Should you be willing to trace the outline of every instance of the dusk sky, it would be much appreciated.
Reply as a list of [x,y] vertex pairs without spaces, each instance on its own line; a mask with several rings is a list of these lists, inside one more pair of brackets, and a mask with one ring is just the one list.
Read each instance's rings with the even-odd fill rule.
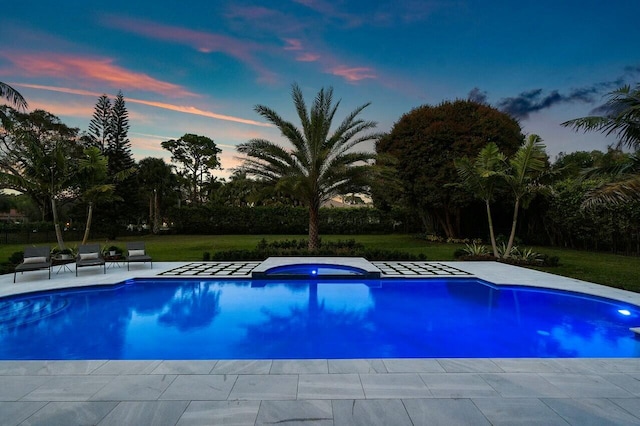
[[560,152],[601,149],[616,141],[596,133],[584,135],[559,126],[562,121],[588,115],[605,101],[602,95],[623,85],[640,83],[640,24],[640,0],[602,0],[508,1],[452,0],[340,1],[318,0],[170,2],[154,1],[8,1],[3,3],[0,24],[0,79],[25,95],[31,109],[44,109],[60,117],[64,123],[86,131],[98,97],[104,93],[113,98],[122,89],[130,116],[130,137],[136,161],[148,156],[170,158],[159,143],[191,133],[209,136],[222,150],[223,177],[237,164],[235,145],[256,137],[282,141],[280,134],[252,110],[257,103],[272,107],[286,118],[297,123],[290,95],[292,82],[300,85],[309,103],[320,88],[333,86],[335,98],[343,99],[337,117],[339,121],[355,107],[371,101],[361,117],[379,122],[377,131],[388,131],[403,114],[418,106],[471,97],[510,113],[519,119],[525,133],[540,134],[552,159]]

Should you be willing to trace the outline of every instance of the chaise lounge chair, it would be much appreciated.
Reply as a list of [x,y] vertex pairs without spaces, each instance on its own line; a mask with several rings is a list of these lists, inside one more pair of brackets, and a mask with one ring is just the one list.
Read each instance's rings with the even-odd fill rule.
[[89,244],[85,245],[80,245],[78,249],[78,255],[76,259],[76,277],[78,274],[78,267],[94,266],[98,266],[102,265],[104,269],[104,273],[106,274],[106,266],[105,261],[101,253],[100,246],[99,244]]
[[48,269],[49,271],[49,280],[51,276],[51,266],[50,247],[26,247],[24,250],[24,261],[16,267],[14,271],[14,284],[16,281],[16,276],[17,272],[21,272]]
[[127,267],[128,271],[130,262],[151,262],[151,268],[153,268],[152,258],[146,254],[145,243],[143,242],[129,242],[126,244],[127,254],[125,260],[127,263]]

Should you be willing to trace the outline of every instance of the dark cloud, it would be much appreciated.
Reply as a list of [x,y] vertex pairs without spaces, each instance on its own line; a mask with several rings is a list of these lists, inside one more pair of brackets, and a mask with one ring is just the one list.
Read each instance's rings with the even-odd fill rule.
[[468,96],[468,100],[482,104],[488,104],[487,99],[487,93],[488,92],[480,90],[477,86],[469,92]]

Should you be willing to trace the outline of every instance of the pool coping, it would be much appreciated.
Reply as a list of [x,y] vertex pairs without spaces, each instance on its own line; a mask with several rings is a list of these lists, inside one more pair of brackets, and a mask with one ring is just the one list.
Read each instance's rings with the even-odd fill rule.
[[[234,422],[241,424],[315,420],[329,424],[367,424],[376,418],[382,423],[420,423],[430,419],[462,419],[466,424],[497,423],[519,423],[544,419],[545,423],[581,424],[587,419],[600,418],[619,423],[640,424],[640,353],[638,358],[577,358],[573,359],[539,358],[515,359],[507,358],[439,359],[271,360],[135,361],[104,360],[82,361],[0,361],[0,418],[7,423],[57,421],[61,424],[75,424],[88,419],[94,424],[192,424]],[[500,285],[534,286],[578,292],[619,300],[640,306],[640,294],[546,273],[494,262],[437,262],[445,266],[460,269],[475,277]],[[77,278],[70,272],[52,273],[52,280],[46,280],[46,271],[25,273],[13,284],[11,274],[0,277],[0,296],[61,288],[112,284],[134,278],[161,278],[160,274],[186,263],[155,263],[153,269],[140,265],[130,268],[110,268],[105,275],[100,268],[83,268]]]

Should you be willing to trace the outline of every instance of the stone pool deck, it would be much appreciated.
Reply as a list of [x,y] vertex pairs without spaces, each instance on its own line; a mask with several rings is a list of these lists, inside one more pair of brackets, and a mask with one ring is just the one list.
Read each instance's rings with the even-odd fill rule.
[[[640,425],[640,352],[637,358],[605,359],[418,359],[294,360],[119,361],[115,360],[67,361],[0,361],[0,424],[47,425],[258,425],[268,424],[291,425],[390,425],[521,424],[568,425],[605,424]],[[131,270],[115,265],[104,274],[100,268],[81,268],[77,278],[73,272],[53,270],[51,280],[47,280],[47,271],[19,274],[14,285],[12,275],[0,276],[0,296],[63,287],[110,284],[134,277],[175,276],[243,276],[250,267],[232,263],[155,263],[153,269],[141,264],[131,265]],[[640,305],[640,295],[544,273],[491,262],[385,262],[382,276],[475,276],[499,284],[535,285],[584,292]]]

